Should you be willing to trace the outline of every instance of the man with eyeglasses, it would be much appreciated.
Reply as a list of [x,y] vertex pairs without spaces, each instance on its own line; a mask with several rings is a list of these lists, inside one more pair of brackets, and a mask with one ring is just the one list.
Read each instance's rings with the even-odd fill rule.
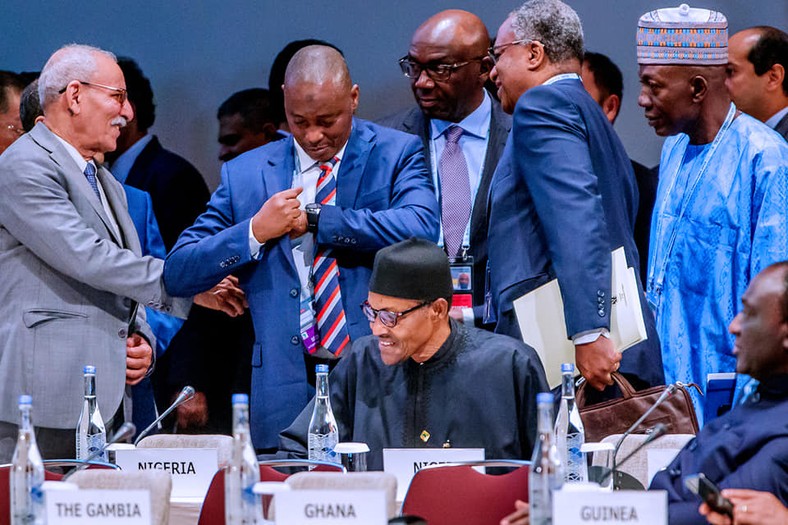
[[[548,390],[541,362],[533,349],[518,341],[459,323],[449,318],[453,291],[450,267],[444,252],[432,242],[410,239],[380,250],[376,255],[367,299],[361,306],[372,330],[372,335],[358,339],[330,375],[331,406],[339,428],[339,441],[364,442],[369,445],[368,468],[382,471],[382,448],[432,448],[465,447],[484,448],[487,458],[530,459],[536,431],[536,393]],[[313,409],[313,400],[280,436],[280,456],[306,457],[308,428]]]
[[562,293],[567,333],[574,342],[577,367],[592,387],[600,391],[613,384],[611,373],[620,369],[639,387],[663,384],[662,365],[654,321],[645,301],[640,301],[649,338],[620,354],[613,346],[609,336],[611,296],[611,251],[624,246],[628,267],[639,268],[639,256],[632,236],[637,207],[637,191],[633,171],[624,147],[600,107],[584,88],[580,78],[584,34],[576,12],[559,0],[529,0],[511,14],[501,26],[491,52],[496,62],[491,74],[505,111],[513,114],[513,126],[508,143],[492,185],[489,241],[491,314],[496,319],[496,332],[521,337],[512,302],[556,276]]
[[15,73],[8,71],[0,71],[0,154],[17,139],[24,133],[19,113],[20,101],[21,94],[25,87],[25,83],[22,77]]
[[[0,458],[0,462],[9,462],[16,442],[18,411],[13,400],[21,393],[32,394],[36,404],[35,424],[38,444],[44,458],[70,458],[75,454],[75,429],[82,403],[84,364],[97,366],[97,399],[109,429],[130,418],[131,404],[123,401],[127,386],[138,384],[149,372],[153,357],[150,333],[140,304],[185,317],[192,300],[174,298],[163,289],[163,260],[140,255],[140,242],[128,212],[123,188],[96,159],[114,148],[120,129],[134,114],[127,102],[123,75],[111,53],[89,46],[69,45],[55,52],[43,68],[39,81],[39,93],[44,119],[0,155],[0,191],[5,198],[0,209],[0,298]],[[219,307],[225,289],[217,295],[205,294],[201,304]],[[242,296],[229,309],[234,312],[243,309]]]
[[[460,10],[447,10],[435,14],[419,26],[412,37],[408,54],[398,61],[403,73],[409,79],[417,106],[381,120],[381,124],[420,136],[442,211],[441,244],[458,267],[470,268],[472,276],[469,286],[456,297],[453,315],[467,323],[480,325],[483,317],[485,272],[487,260],[487,208],[489,187],[511,127],[511,117],[503,112],[498,102],[484,90],[492,64],[487,54],[490,38],[484,23],[475,14]],[[464,308],[458,307],[462,297],[466,299]]]

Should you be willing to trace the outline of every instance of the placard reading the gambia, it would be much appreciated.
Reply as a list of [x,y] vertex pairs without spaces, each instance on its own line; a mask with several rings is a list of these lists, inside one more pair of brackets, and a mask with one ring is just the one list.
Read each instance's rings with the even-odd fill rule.
[[667,491],[622,491],[608,492],[590,491],[586,492],[561,490],[554,493],[553,508],[553,525],[573,525],[602,523],[606,525],[667,525]]
[[151,525],[150,493],[146,490],[95,490],[46,491],[46,499],[47,525],[111,525],[115,524],[130,525]]
[[218,453],[216,449],[182,448],[138,448],[127,450],[116,450],[116,463],[123,471],[133,471],[158,469],[170,472],[172,476],[172,498],[191,497],[204,497],[212,479],[218,469]]
[[386,510],[386,505],[384,492],[379,490],[293,490],[276,493],[274,498],[276,521],[277,525],[300,525],[304,524],[339,525],[351,524],[364,525],[386,525],[388,521]]
[[[383,449],[384,471],[394,475],[397,480],[397,501],[403,501],[411,480],[416,472],[425,466],[465,461],[480,461],[485,459],[484,448],[425,448],[421,449]],[[484,467],[475,467],[479,471],[484,473]]]

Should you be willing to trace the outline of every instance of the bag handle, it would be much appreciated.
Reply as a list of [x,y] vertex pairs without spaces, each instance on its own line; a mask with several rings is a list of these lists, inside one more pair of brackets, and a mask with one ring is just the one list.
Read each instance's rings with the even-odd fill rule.
[[[634,395],[636,391],[623,375],[617,371],[610,374],[615,384],[617,384],[622,393],[623,399],[629,399]],[[575,399],[578,409],[585,407],[586,396],[585,389],[587,385],[587,381],[584,380],[578,388],[575,395]]]

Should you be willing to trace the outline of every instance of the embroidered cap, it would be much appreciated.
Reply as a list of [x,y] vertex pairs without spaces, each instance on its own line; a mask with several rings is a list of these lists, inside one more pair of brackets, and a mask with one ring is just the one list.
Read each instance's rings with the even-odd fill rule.
[[692,65],[725,65],[728,61],[728,23],[726,18],[721,12],[699,8],[692,8],[685,3],[678,7],[653,10],[641,16],[638,22],[637,39],[637,60],[639,64]]

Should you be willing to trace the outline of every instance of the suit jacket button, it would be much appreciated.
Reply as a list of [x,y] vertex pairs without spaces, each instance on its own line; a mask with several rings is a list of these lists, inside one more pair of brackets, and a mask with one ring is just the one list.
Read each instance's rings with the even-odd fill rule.
[[292,345],[298,345],[300,342],[300,338],[297,336],[292,336],[290,341]]
[[598,315],[601,317],[604,317],[605,315],[605,310],[602,308],[601,307],[598,311]]
[[598,292],[598,297],[600,298],[604,298],[605,296],[605,292],[600,290]]
[[291,297],[295,298],[298,297],[300,293],[298,289],[296,288],[292,288],[289,293]]
[[127,330],[125,329],[120,329],[118,332],[119,339],[120,338],[125,339],[127,336]]

